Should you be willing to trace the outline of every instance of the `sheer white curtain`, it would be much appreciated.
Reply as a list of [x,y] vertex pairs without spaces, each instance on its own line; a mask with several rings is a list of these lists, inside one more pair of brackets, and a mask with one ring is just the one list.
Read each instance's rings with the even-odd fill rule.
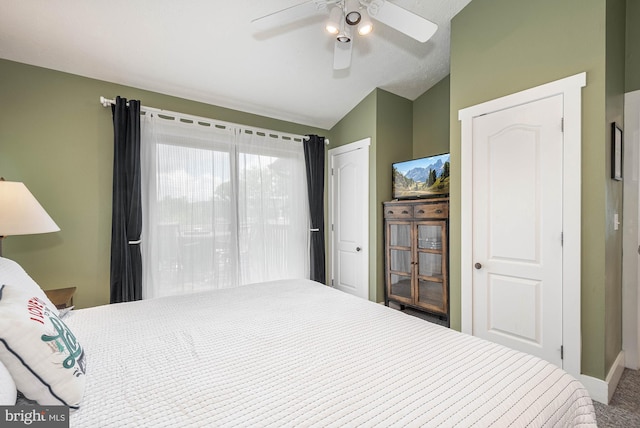
[[300,143],[236,129],[221,129],[208,122],[171,120],[147,113],[141,119],[141,139],[143,214],[142,252],[143,258],[143,298],[147,298],[212,289],[232,287],[248,283],[286,278],[308,277],[308,230],[309,224],[306,180],[303,147]]
[[242,284],[290,277],[309,278],[309,214],[304,154],[302,143],[283,141],[253,133],[241,132],[237,137],[237,150],[238,186],[237,195],[238,207],[239,281]]

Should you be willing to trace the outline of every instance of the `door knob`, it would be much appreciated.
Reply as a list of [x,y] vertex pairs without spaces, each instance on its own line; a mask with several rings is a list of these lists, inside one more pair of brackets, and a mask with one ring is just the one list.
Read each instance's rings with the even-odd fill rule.
[[482,264],[480,263],[475,263],[474,267],[477,269],[481,269],[482,268]]
[[361,251],[361,247],[356,247],[356,251],[359,252]]

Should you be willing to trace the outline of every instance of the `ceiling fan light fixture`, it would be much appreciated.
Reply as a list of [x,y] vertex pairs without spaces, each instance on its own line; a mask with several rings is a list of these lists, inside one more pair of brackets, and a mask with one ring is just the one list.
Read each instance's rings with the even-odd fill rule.
[[358,24],[361,20],[361,13],[358,11],[347,12],[345,19],[347,23],[348,24],[353,26]]
[[357,25],[361,22],[362,16],[360,9],[360,5],[359,0],[345,0],[345,22],[349,25],[353,26]]
[[338,34],[340,30],[341,23],[343,15],[342,14],[342,9],[338,6],[334,6],[330,12],[329,18],[325,26],[326,31],[332,34]]
[[349,28],[350,27],[343,27],[340,31],[336,37],[336,40],[341,43],[347,43],[351,42],[351,32]]
[[363,36],[371,33],[373,29],[373,25],[366,11],[362,10],[362,17],[361,21],[358,25],[357,30],[358,30],[358,34]]

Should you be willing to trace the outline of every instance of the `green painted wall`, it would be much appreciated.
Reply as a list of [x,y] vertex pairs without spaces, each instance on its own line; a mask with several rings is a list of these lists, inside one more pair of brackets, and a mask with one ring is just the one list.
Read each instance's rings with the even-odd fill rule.
[[623,182],[611,180],[611,153],[612,135],[610,123],[616,123],[624,130],[625,56],[626,0],[606,0],[606,61],[605,92],[606,106],[605,129],[605,174],[603,178],[605,185],[605,206],[606,210],[605,221],[605,310],[604,377],[608,373],[622,348],[622,227],[614,231],[614,215],[618,214],[622,222],[623,204]]
[[18,261],[43,288],[78,287],[74,302],[79,308],[109,303],[109,272],[111,217],[112,149],[113,136],[111,111],[98,103],[100,95],[110,98],[118,95],[131,99],[140,99],[144,105],[289,133],[326,135],[328,131],[250,114],[142,90],[4,60],[0,60],[0,167],[0,175],[11,181],[23,181],[60,227],[62,232],[39,235],[7,237],[3,245],[3,255]]
[[449,126],[450,86],[450,76],[447,76],[419,97],[413,103],[413,157],[418,158],[443,153],[449,152],[450,131]]
[[330,130],[331,143],[329,149],[370,137],[371,143],[369,154],[369,177],[370,181],[369,202],[369,222],[370,226],[369,241],[369,290],[370,300],[380,302],[384,300],[384,267],[382,202],[391,199],[391,162],[412,158],[412,102],[383,90],[377,89],[372,92]]
[[376,165],[376,202],[371,217],[377,235],[376,244],[377,260],[376,283],[376,301],[380,302],[384,300],[384,287],[385,283],[384,266],[384,231],[383,202],[391,200],[392,194],[392,172],[391,163],[398,161],[412,158],[412,112],[413,106],[411,101],[383,90],[378,89]]
[[355,107],[330,130],[330,135],[331,139],[329,148],[335,148],[341,146],[369,137],[372,139],[371,144],[375,147],[376,137],[376,121],[377,99],[377,89],[369,94]]
[[540,0],[533,2],[522,0],[475,0],[452,20],[451,59],[451,158],[452,162],[451,233],[451,282],[452,326],[460,329],[460,169],[455,167],[460,162],[460,125],[456,117],[459,109],[585,71],[587,75],[587,86],[583,89],[582,204],[582,372],[604,380],[611,363],[611,357],[620,351],[618,336],[619,316],[619,302],[614,302],[621,286],[618,278],[607,279],[606,275],[615,272],[621,261],[617,254],[619,237],[611,238],[610,213],[615,209],[619,191],[610,184],[608,160],[610,117],[617,117],[618,101],[606,102],[609,97],[618,97],[620,82],[620,55],[612,52],[608,59],[605,55],[607,46],[620,38],[615,30],[605,31],[608,25],[619,24],[619,4],[602,0]]
[[[377,289],[373,280],[376,276],[378,260],[378,253],[374,251],[377,235],[374,225],[375,221],[376,181],[376,162],[377,132],[376,128],[377,90],[374,90],[368,95],[353,109],[330,130],[330,141],[329,150],[367,138],[371,138],[371,144],[369,148],[369,226],[369,293],[371,301],[377,298],[376,292]],[[327,249],[327,278],[331,278],[331,270],[330,249]],[[324,195],[329,196],[328,187]],[[326,243],[330,242],[327,232]],[[328,213],[325,218],[329,218]],[[327,226],[327,231],[331,228]]]
[[625,92],[630,92],[640,90],[640,1],[636,0],[627,0],[626,5],[626,53],[625,58],[626,62],[625,85]]

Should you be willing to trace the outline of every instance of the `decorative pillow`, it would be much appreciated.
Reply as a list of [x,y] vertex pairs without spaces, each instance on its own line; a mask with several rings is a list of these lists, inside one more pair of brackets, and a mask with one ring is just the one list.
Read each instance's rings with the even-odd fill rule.
[[78,408],[84,392],[86,364],[84,351],[73,334],[64,323],[40,298],[29,292],[21,292],[19,288],[0,285],[0,360],[10,372],[18,389],[26,398],[37,401],[41,405],[65,405],[71,408]]
[[9,259],[0,257],[0,285],[5,284],[7,288],[16,287],[21,291],[28,291],[46,303],[49,308],[54,314],[59,315],[59,311],[49,299],[41,288],[24,270],[17,262]]
[[0,405],[5,406],[12,406],[16,404],[17,396],[17,392],[15,383],[13,379],[5,366],[0,362]]

